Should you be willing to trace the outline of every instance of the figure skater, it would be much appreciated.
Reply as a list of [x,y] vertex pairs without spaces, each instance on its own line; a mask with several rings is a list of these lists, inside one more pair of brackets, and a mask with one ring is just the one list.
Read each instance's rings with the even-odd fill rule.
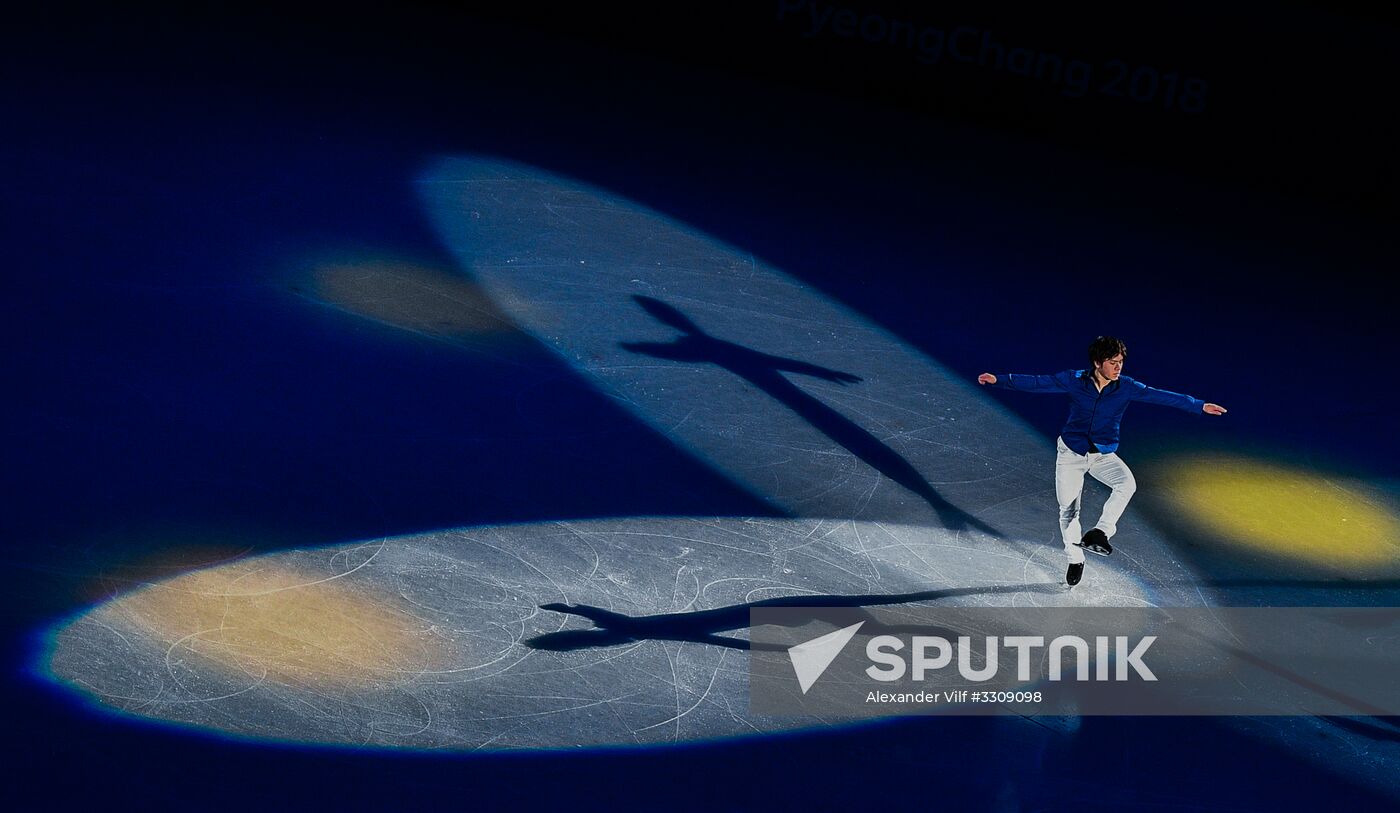
[[[1136,488],[1134,475],[1118,455],[1120,422],[1129,403],[1136,401],[1176,407],[1196,414],[1223,415],[1228,411],[1221,406],[1178,393],[1152,388],[1121,374],[1127,346],[1116,337],[1099,336],[1089,346],[1091,369],[1064,371],[1054,375],[980,374],[977,383],[1032,393],[1061,393],[1070,395],[1070,414],[1057,440],[1056,487],[1061,534],[1069,562],[1065,581],[1071,588],[1080,582],[1084,568],[1084,549],[1105,557],[1113,552],[1109,540],[1116,532],[1116,526]],[[1083,477],[1087,473],[1112,489],[1096,525],[1081,537],[1080,512]]]

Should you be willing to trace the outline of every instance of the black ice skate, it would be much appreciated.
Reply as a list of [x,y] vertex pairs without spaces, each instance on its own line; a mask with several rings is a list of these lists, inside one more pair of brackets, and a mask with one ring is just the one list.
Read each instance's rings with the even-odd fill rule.
[[1112,546],[1110,545],[1107,537],[1102,530],[1096,528],[1091,530],[1083,536],[1081,541],[1078,545],[1088,551],[1103,556],[1109,556],[1112,552]]
[[1068,586],[1072,587],[1076,585],[1080,582],[1084,569],[1084,565],[1081,561],[1080,563],[1073,563],[1069,564],[1066,575],[1066,582]]

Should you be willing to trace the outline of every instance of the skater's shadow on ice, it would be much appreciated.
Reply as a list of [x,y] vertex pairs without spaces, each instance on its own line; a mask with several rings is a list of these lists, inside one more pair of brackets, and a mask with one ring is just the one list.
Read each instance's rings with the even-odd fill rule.
[[957,530],[974,529],[998,538],[1004,536],[980,520],[949,503],[921,476],[914,466],[887,445],[854,422],[789,381],[782,373],[797,373],[844,385],[861,382],[858,376],[805,362],[764,353],[708,335],[683,313],[660,300],[640,295],[632,297],[640,306],[661,323],[681,331],[683,335],[668,343],[650,342],[621,342],[619,346],[631,352],[672,361],[714,364],[740,377],[777,400],[816,429],[882,474],[926,500],[946,527]]
[[[849,623],[866,622],[861,634],[914,634],[956,636],[958,632],[927,625],[900,626],[883,624],[865,611],[865,607],[938,600],[961,596],[1034,593],[1061,593],[1063,588],[1057,583],[957,588],[950,588],[892,595],[803,595],[776,598],[700,611],[631,616],[591,606],[556,603],[541,605],[541,609],[584,617],[595,623],[595,629],[563,630],[535,637],[524,642],[529,647],[542,650],[563,651],[612,646],[646,640],[666,640],[692,642],[745,650],[753,648],[747,640],[722,636],[717,633],[747,628],[750,622],[749,609],[783,607],[824,608],[851,608]],[[766,651],[785,651],[787,647],[769,645],[760,647]]]
[[1383,716],[1375,716],[1364,718],[1327,716],[1322,718],[1329,723],[1350,733],[1361,736],[1374,741],[1385,742],[1400,742],[1400,724],[1395,723],[1395,717]]

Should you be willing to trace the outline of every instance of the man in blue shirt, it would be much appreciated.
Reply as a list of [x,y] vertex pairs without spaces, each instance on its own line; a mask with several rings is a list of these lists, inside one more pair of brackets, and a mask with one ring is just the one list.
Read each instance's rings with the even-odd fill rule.
[[[1129,403],[1136,401],[1172,406],[1197,414],[1224,415],[1227,409],[1183,394],[1154,389],[1121,374],[1127,346],[1116,337],[1100,336],[1088,348],[1092,369],[1065,371],[1054,375],[980,374],[977,383],[1026,392],[1069,394],[1071,401],[1070,415],[1057,441],[1056,487],[1062,538],[1069,561],[1065,582],[1072,587],[1080,581],[1084,566],[1084,549],[1107,557],[1113,550],[1108,540],[1116,533],[1116,525],[1137,487],[1131,471],[1117,454],[1121,419]],[[1081,537],[1079,519],[1083,479],[1086,473],[1108,486],[1112,490],[1095,527]]]

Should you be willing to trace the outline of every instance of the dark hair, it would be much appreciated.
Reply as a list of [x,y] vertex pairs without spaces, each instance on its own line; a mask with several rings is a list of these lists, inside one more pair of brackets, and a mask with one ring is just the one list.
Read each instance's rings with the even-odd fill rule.
[[1119,354],[1127,355],[1127,349],[1125,343],[1116,337],[1108,336],[1098,336],[1089,347],[1089,357],[1092,367]]

